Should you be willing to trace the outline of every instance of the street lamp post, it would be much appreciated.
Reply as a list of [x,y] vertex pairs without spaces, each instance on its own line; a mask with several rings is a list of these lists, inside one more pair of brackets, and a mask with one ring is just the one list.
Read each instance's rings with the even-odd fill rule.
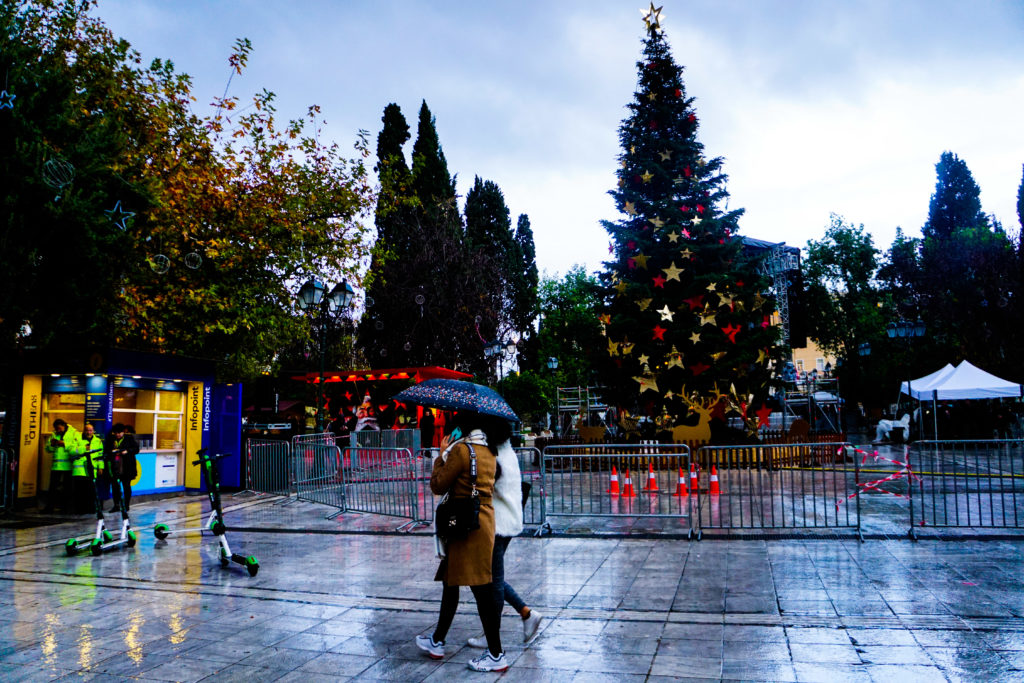
[[355,292],[351,285],[346,281],[339,282],[328,294],[326,285],[318,279],[314,278],[302,285],[297,295],[299,308],[317,319],[320,357],[319,374],[317,385],[317,432],[323,432],[323,387],[325,371],[326,331],[329,320],[340,311],[346,309],[352,302]]
[[[547,367],[553,376],[559,365],[558,358],[552,356],[547,359],[546,363]],[[556,428],[554,432],[557,437],[558,426],[559,428],[558,399],[557,385],[556,387],[556,397],[554,409],[554,420]],[[551,424],[551,420],[549,416],[548,427],[550,428]]]
[[[926,326],[923,319],[919,318],[914,322],[904,320],[894,321],[890,321],[886,327],[886,333],[889,339],[898,339],[902,341],[906,340],[909,344],[912,339],[924,337],[926,333]],[[907,387],[907,392],[911,402],[913,398],[911,382],[913,380],[908,376]],[[915,423],[913,412],[911,410],[911,427]],[[920,425],[918,425],[919,432],[923,431]],[[908,430],[907,438],[909,439],[910,435]]]

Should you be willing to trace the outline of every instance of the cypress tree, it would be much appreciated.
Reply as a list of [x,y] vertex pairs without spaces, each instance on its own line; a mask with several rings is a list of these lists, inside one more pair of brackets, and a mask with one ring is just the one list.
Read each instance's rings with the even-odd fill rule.
[[653,7],[645,17],[647,28],[642,60],[638,62],[638,87],[619,132],[621,147],[618,188],[611,193],[623,218],[602,223],[612,238],[610,258],[601,277],[604,304],[601,316],[606,336],[604,379],[624,406],[656,419],[665,427],[684,425],[698,413],[704,426],[710,415],[723,418],[727,402],[746,415],[750,404],[767,416],[763,404],[771,374],[771,360],[780,356],[777,328],[770,323],[773,303],[763,295],[767,288],[755,265],[745,259],[736,226],[742,210],[724,210],[728,196],[722,158],[704,159],[703,146],[697,139],[698,119],[660,26],[660,10]]
[[923,237],[948,238],[959,228],[989,227],[988,219],[981,209],[980,190],[965,162],[952,152],[945,151],[936,166],[937,180],[935,192],[931,198],[928,218],[922,229]]
[[515,328],[526,336],[530,336],[533,321],[537,315],[539,298],[538,300],[539,277],[536,261],[536,252],[532,230],[529,218],[525,213],[518,216],[515,237],[517,263],[510,264],[514,274],[513,285],[513,305],[512,312]]

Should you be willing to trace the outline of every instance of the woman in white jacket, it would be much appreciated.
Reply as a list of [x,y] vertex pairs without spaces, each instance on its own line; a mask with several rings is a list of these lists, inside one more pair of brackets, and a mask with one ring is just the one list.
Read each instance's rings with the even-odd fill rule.
[[[530,643],[537,635],[543,618],[541,614],[529,608],[522,599],[504,579],[504,555],[510,541],[522,532],[524,499],[518,457],[510,442],[507,438],[499,445],[497,453],[497,471],[492,498],[495,520],[495,539],[492,563],[492,581],[499,598],[498,602],[505,601],[516,610],[523,620],[524,643]],[[486,647],[486,638],[482,635],[467,640],[471,647]]]

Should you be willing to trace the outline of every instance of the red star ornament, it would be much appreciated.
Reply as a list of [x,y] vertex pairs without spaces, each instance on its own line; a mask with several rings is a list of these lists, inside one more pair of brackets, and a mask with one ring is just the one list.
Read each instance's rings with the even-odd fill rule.
[[627,260],[627,264],[629,269],[631,270],[636,268],[636,263],[635,258],[631,257],[630,256]]
[[701,308],[703,304],[703,295],[698,295],[685,300],[683,301],[689,305],[690,309],[693,310]]
[[770,324],[770,317],[767,315],[765,315],[761,324],[761,327],[766,329]]
[[692,113],[687,116],[687,121],[691,123],[692,123],[696,122],[697,118],[696,118],[695,114]]
[[632,240],[631,240],[627,242],[627,247],[630,251],[636,248],[636,242]]
[[694,376],[697,376],[704,372],[708,370],[712,366],[702,363],[698,363],[690,366],[690,369]]
[[727,326],[722,328],[721,328],[723,332],[728,338],[730,342],[734,344],[736,343],[735,339],[736,335],[740,330],[740,326],[731,324]]
[[698,204],[696,208],[696,210],[698,214],[702,214],[705,212],[705,208],[703,204]]
[[689,238],[691,237],[691,233],[686,229],[685,228],[681,230],[682,237],[683,236]]
[[758,427],[764,426],[765,427],[770,427],[770,417],[772,410],[763,403],[761,407],[755,412],[758,418]]
[[608,250],[610,254],[614,252],[614,248],[612,243],[609,243]]
[[674,94],[674,95],[676,98],[680,98],[682,96],[682,92],[681,89],[675,89]]
[[664,341],[664,335],[667,330],[668,329],[660,327],[660,325],[656,325],[653,329],[653,335],[652,340],[660,340]]
[[659,274],[653,278],[654,286],[657,288],[663,288],[666,281],[664,277]]
[[685,177],[688,178],[692,177],[693,173],[691,168],[688,164],[684,169],[683,172]]

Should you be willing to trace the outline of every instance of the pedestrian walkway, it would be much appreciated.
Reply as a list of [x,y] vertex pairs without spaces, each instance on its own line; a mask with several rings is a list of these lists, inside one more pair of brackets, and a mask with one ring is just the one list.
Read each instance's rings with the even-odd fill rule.
[[465,663],[479,652],[463,644],[481,629],[468,590],[450,634],[445,660],[427,660],[413,643],[414,636],[432,631],[441,589],[432,580],[436,562],[429,532],[394,533],[395,519],[348,514],[329,521],[320,506],[241,494],[224,501],[232,548],[259,558],[262,569],[253,579],[238,567],[220,568],[213,537],[152,538],[152,524],[201,520],[205,507],[198,497],[141,502],[133,510],[139,545],[102,556],[65,557],[62,545],[69,536],[89,534],[90,520],[0,531],[0,679],[7,681],[81,680],[281,681],[394,680],[610,681],[727,680],[813,681],[1024,680],[1024,545],[1021,541],[797,540],[684,540],[675,538],[525,537],[512,542],[505,562],[508,580],[545,619],[539,639],[523,648],[520,620],[507,609],[502,634],[511,667],[504,675],[472,673]]

